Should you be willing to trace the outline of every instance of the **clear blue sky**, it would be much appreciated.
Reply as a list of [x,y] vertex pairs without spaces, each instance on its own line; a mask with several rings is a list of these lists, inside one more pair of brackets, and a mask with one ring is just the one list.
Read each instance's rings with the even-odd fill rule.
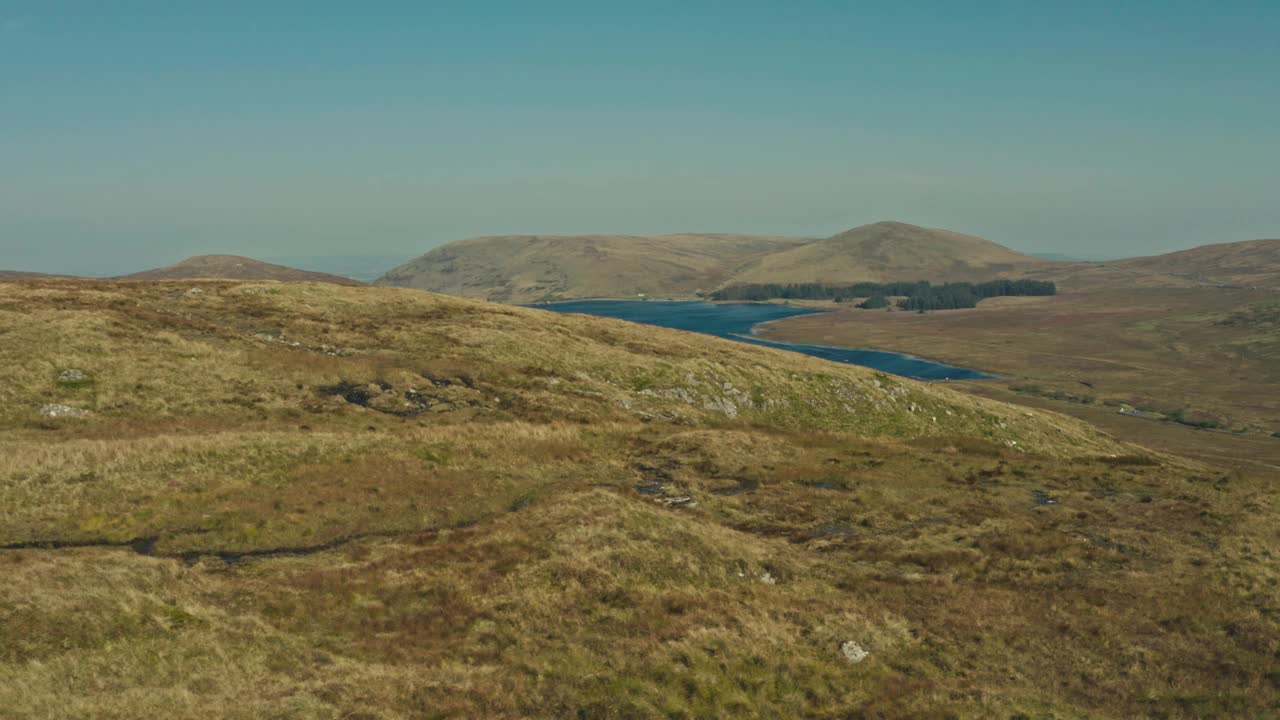
[[416,254],[447,240],[476,234],[712,231],[823,235],[866,222],[892,218],[979,234],[1024,251],[1104,255],[1146,254],[1200,244],[1280,235],[1280,2],[672,2],[171,2],[0,0],[0,268],[107,273],[166,263],[200,252],[232,252],[260,256]]

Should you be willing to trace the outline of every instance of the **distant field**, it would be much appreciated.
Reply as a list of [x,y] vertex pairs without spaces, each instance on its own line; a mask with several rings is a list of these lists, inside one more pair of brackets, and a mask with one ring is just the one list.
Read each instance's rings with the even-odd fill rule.
[[[1057,410],[1101,424],[1116,435],[1159,447],[1222,461],[1258,464],[1280,469],[1280,416],[1280,292],[1203,287],[1172,288],[1128,288],[1062,292],[1056,297],[991,298],[970,309],[925,314],[854,310],[839,306],[837,312],[793,318],[767,326],[762,334],[770,339],[902,351],[1011,377],[997,394],[987,383],[980,392],[1008,400]],[[1118,416],[1121,407],[1181,420],[1184,424]]]

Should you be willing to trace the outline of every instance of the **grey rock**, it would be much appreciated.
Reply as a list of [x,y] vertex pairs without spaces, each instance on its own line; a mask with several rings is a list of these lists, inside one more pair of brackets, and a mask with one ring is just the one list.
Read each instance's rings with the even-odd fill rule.
[[849,663],[853,664],[857,664],[869,657],[870,653],[859,644],[853,641],[845,641],[840,646],[840,651]]
[[58,374],[58,382],[69,383],[82,382],[88,379],[89,375],[85,371],[77,369],[65,369]]
[[90,411],[61,404],[46,404],[40,408],[40,415],[47,418],[76,418],[83,417],[89,414]]

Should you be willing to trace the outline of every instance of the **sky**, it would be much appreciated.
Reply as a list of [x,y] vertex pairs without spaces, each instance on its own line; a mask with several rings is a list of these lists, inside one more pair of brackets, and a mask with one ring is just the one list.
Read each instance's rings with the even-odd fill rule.
[[225,252],[261,257],[412,256],[461,237],[500,234],[731,232],[824,236],[867,222],[896,220],[981,235],[1019,250],[1099,258],[1151,254],[1209,243],[1280,235],[1280,2],[802,2],[556,2],[284,2],[79,2],[0,0],[0,268],[103,275],[167,264],[194,254]]

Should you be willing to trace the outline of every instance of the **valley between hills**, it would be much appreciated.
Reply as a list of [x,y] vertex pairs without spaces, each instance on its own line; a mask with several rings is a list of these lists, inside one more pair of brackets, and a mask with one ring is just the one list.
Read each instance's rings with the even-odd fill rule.
[[[389,272],[378,282],[508,302],[552,301],[583,297],[686,299],[711,296],[714,291],[757,283],[980,282],[1004,277],[1055,282],[1056,296],[989,298],[973,309],[929,313],[875,312],[853,308],[862,298],[850,297],[846,303],[787,301],[831,311],[773,322],[761,328],[763,338],[777,341],[901,352],[1000,376],[1003,380],[960,383],[956,386],[976,394],[1075,415],[1129,440],[1255,471],[1280,472],[1280,239],[1208,245],[1165,255],[1101,262],[1058,262],[1025,255],[973,235],[883,221],[820,239],[743,238],[752,236],[684,235],[655,238],[614,236],[478,238],[447,244]],[[696,245],[697,266],[687,260]]]
[[[495,717],[1134,718],[1266,717],[1280,707],[1280,524],[1277,520],[1277,299],[1265,272],[1220,246],[1193,260],[1071,264],[1019,258],[958,235],[883,223],[835,237],[841,277],[887,281],[921,261],[937,281],[985,279],[986,273],[1058,282],[1057,296],[988,298],[972,309],[919,313],[810,302],[831,312],[792,317],[760,328],[767,338],[906,351],[999,373],[999,379],[935,384],[699,334],[396,287],[365,285],[231,256],[211,256],[116,281],[26,275],[0,282],[0,537],[0,717],[345,718]],[[706,246],[696,255],[650,257],[611,287],[660,296],[661,286],[696,291],[811,261],[810,243],[776,238],[681,236]],[[610,263],[611,243],[593,239],[577,262]],[[626,284],[673,267],[686,285]],[[538,277],[571,277],[568,266],[534,266]],[[713,252],[720,242],[743,252],[728,262]]]

